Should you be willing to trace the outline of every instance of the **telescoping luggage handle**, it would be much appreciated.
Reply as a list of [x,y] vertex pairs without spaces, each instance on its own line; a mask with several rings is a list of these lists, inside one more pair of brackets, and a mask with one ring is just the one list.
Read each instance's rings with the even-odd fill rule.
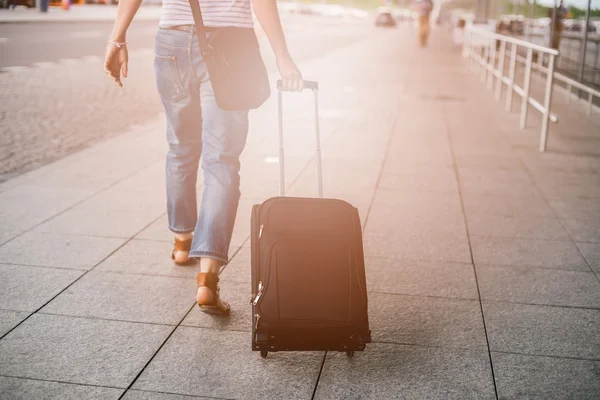
[[[308,89],[312,90],[314,94],[315,115],[316,147],[318,186],[318,195],[321,199],[323,196],[322,171],[322,163],[320,141],[319,113],[318,110],[318,82],[304,80],[304,89]],[[277,80],[278,98],[279,130],[279,147],[280,183],[280,195],[285,197],[285,164],[283,138],[283,120],[282,97],[282,80]]]

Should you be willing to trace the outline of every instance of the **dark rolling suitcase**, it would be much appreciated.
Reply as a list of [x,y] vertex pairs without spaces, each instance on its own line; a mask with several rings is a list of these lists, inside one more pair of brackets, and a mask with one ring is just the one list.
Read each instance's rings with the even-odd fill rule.
[[251,220],[252,348],[264,357],[270,352],[299,350],[342,351],[351,356],[357,351],[362,351],[371,340],[368,322],[367,296],[361,226],[358,210],[346,201],[322,198],[322,181],[318,110],[318,83],[305,81],[305,87],[313,90],[315,100],[318,182],[319,198],[285,197],[284,160],[282,118],[282,92],[278,83],[280,154],[280,197],[271,198],[253,207]]

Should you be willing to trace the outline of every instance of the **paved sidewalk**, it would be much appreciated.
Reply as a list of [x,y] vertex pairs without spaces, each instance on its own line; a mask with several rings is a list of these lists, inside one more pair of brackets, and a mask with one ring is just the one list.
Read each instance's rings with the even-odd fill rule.
[[[251,206],[277,193],[278,165],[271,162],[277,153],[275,97],[252,115],[251,131],[242,160],[242,198],[231,249],[232,261],[222,273],[222,292],[234,309],[229,319],[206,317],[194,305],[194,268],[175,267],[169,260],[172,239],[164,212],[164,122],[161,117],[123,135],[0,185],[0,398],[79,398],[184,399],[182,395],[228,399],[390,399],[599,398],[600,390],[600,131],[594,129],[597,119],[579,123],[574,133],[567,124],[553,126],[548,154],[537,153],[537,126],[520,133],[515,116],[504,111],[437,30],[428,50],[417,49],[413,30],[375,31],[358,42],[301,65],[306,78],[320,80],[326,196],[344,198],[359,207],[364,229],[371,326],[374,342],[351,360],[338,353],[274,353],[264,360],[250,349],[249,223]],[[311,94],[285,96],[287,165],[287,181],[291,195],[316,194]]]

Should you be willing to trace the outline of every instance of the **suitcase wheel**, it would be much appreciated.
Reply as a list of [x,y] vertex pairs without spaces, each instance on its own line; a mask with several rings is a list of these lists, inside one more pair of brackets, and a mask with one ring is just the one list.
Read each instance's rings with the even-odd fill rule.
[[261,349],[260,352],[260,354],[262,358],[266,358],[268,354],[268,350],[264,349]]
[[352,350],[348,350],[350,351],[346,351],[346,354],[348,358],[352,358],[354,355],[354,351]]

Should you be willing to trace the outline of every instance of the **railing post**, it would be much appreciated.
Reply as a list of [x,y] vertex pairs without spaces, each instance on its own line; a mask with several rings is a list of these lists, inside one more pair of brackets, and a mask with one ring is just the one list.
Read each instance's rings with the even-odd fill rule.
[[509,113],[512,108],[512,104],[514,93],[514,83],[516,67],[517,44],[513,43],[511,45],[510,63],[509,68],[509,84],[507,94],[506,105],[506,109]]
[[[548,54],[548,68],[547,72],[545,93],[544,102],[544,110],[542,124],[540,144],[540,151],[543,152],[546,150],[548,134],[548,129],[551,112],[551,107],[553,87],[554,69],[555,60],[556,56],[553,54]],[[528,60],[529,58],[529,53],[528,54]]]
[[491,90],[493,87],[493,83],[495,75],[496,69],[495,70],[496,62],[496,38],[492,36],[491,41],[490,62],[488,67],[487,84],[487,88]]
[[471,69],[475,68],[474,67],[474,44],[473,46],[474,40],[474,34],[473,30],[469,29],[468,34],[468,42],[469,40],[468,50],[469,64]]
[[483,64],[481,65],[482,69],[480,75],[480,79],[482,83],[485,82],[487,75],[487,63],[489,51],[489,46],[482,46],[482,50],[483,56],[482,60]]
[[506,47],[506,41],[502,41],[501,43],[499,60],[499,64],[498,68],[499,74],[496,81],[496,100],[500,100],[501,98],[504,74],[505,53]]
[[525,75],[524,80],[524,94],[522,98],[521,107],[521,113],[520,128],[523,129],[526,127],[527,118],[529,102],[530,86],[531,74],[532,64],[533,50],[532,48],[528,48],[527,54]]
[[469,45],[470,40],[468,40],[469,37],[471,33],[471,32],[470,28],[466,33],[467,33],[463,38],[463,43],[462,52],[463,58],[467,58],[467,57],[469,53],[467,50],[469,47],[468,43]]
[[593,94],[590,92],[588,96],[588,116],[591,116],[592,112],[593,98]]

